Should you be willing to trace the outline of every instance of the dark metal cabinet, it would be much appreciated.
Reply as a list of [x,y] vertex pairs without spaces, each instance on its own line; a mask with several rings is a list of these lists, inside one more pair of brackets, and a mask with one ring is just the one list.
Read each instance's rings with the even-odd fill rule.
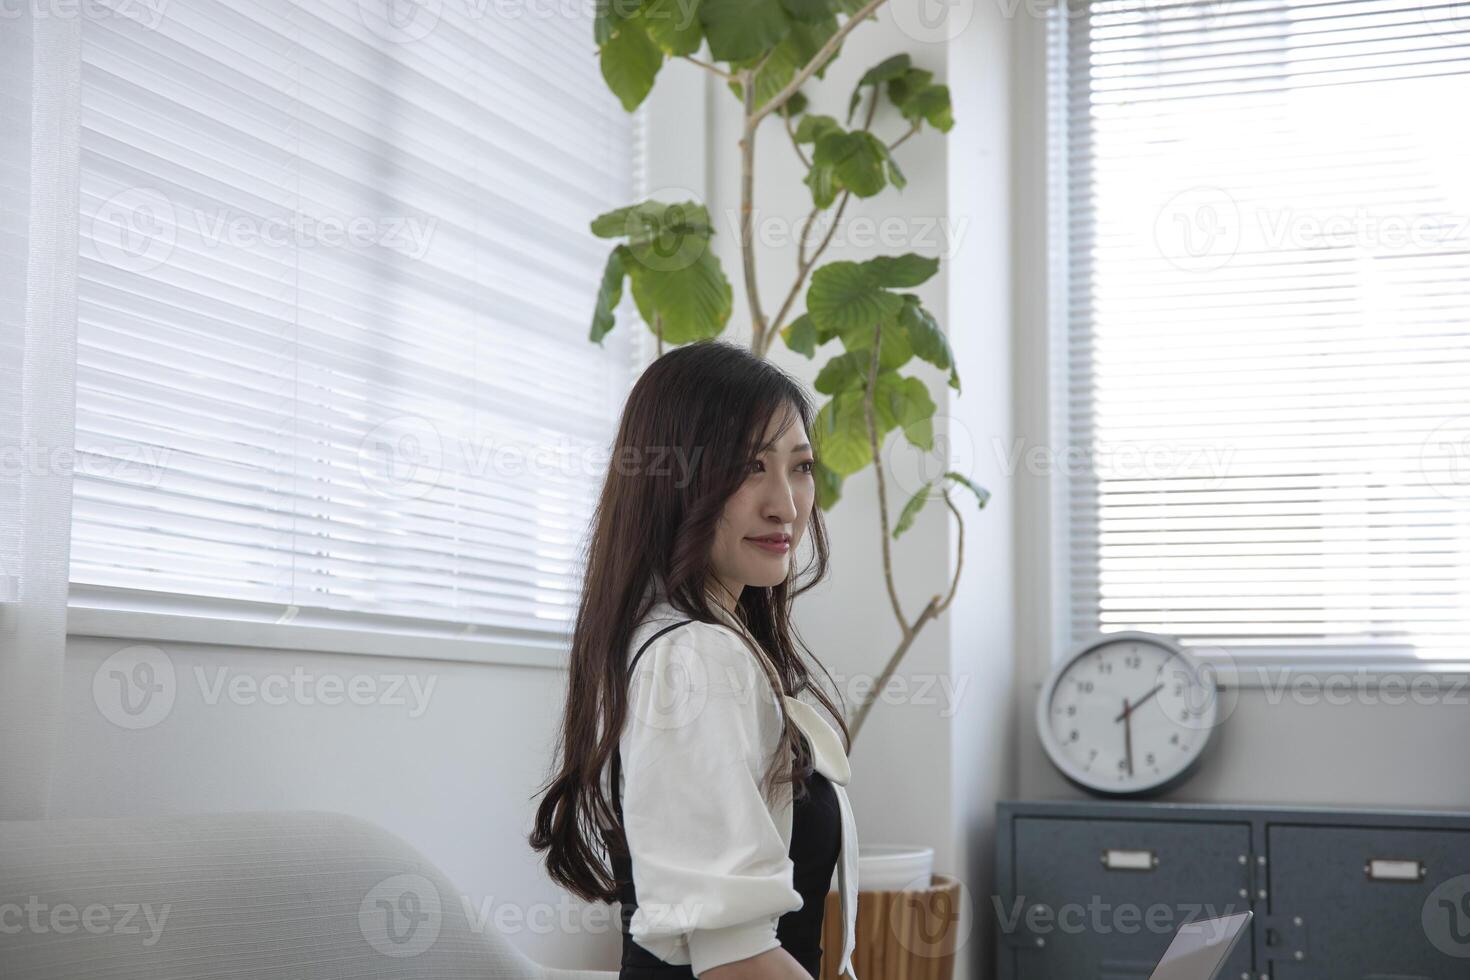
[[[1444,923],[1465,940],[1464,954],[1470,957],[1470,908],[1461,913],[1458,900],[1444,908],[1432,894],[1448,878],[1470,874],[1470,831],[1273,824],[1267,830],[1270,914],[1263,924],[1272,937],[1272,972],[1278,980],[1308,980],[1318,977],[1424,978],[1428,980],[1464,980],[1470,976],[1470,958],[1452,957],[1430,940],[1436,916],[1455,916]],[[1456,890],[1455,897],[1470,894],[1470,880],[1464,890]]]
[[995,916],[999,980],[1146,980],[1179,924],[1252,909],[1252,931],[1235,949],[1221,980],[1464,980],[1470,977],[1470,813],[1089,801],[1007,802],[998,805],[996,890],[988,912]]

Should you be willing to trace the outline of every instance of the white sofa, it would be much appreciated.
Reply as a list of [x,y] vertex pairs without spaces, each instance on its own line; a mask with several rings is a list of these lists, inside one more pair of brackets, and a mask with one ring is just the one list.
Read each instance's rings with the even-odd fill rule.
[[536,965],[494,930],[494,916],[477,932],[457,892],[441,872],[401,839],[366,821],[333,812],[296,811],[211,814],[156,818],[0,821],[0,976],[8,980],[392,980],[615,980],[615,972],[554,969]]

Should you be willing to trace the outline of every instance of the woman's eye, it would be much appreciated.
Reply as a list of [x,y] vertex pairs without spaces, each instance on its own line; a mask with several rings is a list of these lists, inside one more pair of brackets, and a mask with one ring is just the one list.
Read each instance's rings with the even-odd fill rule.
[[764,466],[762,462],[758,460],[750,462],[748,472],[755,473],[761,471],[757,468]]
[[814,470],[814,460],[809,460],[801,462],[798,467],[806,467],[801,471],[804,473],[811,474]]

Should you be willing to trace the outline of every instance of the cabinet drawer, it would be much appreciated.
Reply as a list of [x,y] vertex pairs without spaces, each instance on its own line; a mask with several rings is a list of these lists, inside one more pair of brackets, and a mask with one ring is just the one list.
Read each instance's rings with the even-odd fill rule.
[[[1348,980],[1389,977],[1399,980],[1466,980],[1470,969],[1470,913],[1461,903],[1428,902],[1439,884],[1470,873],[1470,831],[1271,824],[1267,829],[1269,913],[1262,956],[1270,960],[1272,980]],[[1431,939],[1431,930],[1438,929],[1439,947]],[[1440,945],[1460,952],[1454,957]]]
[[[1003,941],[1015,948],[1018,980],[1146,980],[1180,925],[1185,922],[1249,909],[1251,829],[1248,823],[1018,817],[1014,824],[1014,890],[997,912]],[[1252,971],[1252,938],[1247,936],[1236,948],[1221,977],[1236,978]]]

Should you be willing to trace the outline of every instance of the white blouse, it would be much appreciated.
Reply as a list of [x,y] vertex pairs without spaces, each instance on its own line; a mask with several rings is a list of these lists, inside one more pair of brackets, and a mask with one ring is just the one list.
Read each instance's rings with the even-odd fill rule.
[[[836,869],[844,924],[838,974],[857,980],[851,969],[857,905],[857,837],[846,789],[851,769],[839,734],[816,707],[786,694],[777,699],[766,674],[734,627],[696,622],[666,632],[645,649],[630,680],[628,717],[620,742],[624,827],[631,859],[637,907],[629,922],[631,939],[669,964],[689,964],[694,974],[776,948],[778,917],[803,905],[789,852],[792,822],[791,786],[779,783],[774,802],[761,793],[761,781],[779,746],[783,708],[812,743],[815,767],[833,784],[841,815],[841,849]],[[633,635],[629,658],[658,630],[688,617],[661,599]]]

